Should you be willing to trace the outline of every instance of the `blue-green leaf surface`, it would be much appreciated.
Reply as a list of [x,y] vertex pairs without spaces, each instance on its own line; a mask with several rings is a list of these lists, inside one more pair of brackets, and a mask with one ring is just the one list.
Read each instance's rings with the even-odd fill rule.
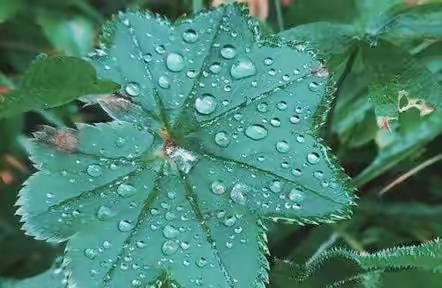
[[65,257],[71,287],[157,287],[166,282],[177,287],[264,287],[268,279],[268,270],[265,220],[284,220],[302,224],[335,222],[348,216],[352,190],[348,180],[317,133],[331,99],[324,96],[327,87],[323,67],[312,52],[300,47],[292,47],[275,36],[265,40],[243,6],[228,5],[173,24],[147,13],[135,12],[122,13],[107,26],[103,34],[104,46],[89,59],[95,66],[100,77],[113,80],[123,87],[119,93],[99,99],[99,103],[116,121],[104,124],[80,125],[77,130],[57,130],[46,126],[29,144],[29,149],[38,172],[25,183],[19,202],[25,230],[37,238],[57,242],[68,241]]

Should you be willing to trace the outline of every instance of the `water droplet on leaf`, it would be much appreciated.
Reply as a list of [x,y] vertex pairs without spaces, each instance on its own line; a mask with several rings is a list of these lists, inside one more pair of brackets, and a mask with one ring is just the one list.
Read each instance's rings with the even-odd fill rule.
[[195,109],[201,114],[207,115],[215,111],[217,104],[216,100],[213,96],[209,94],[206,94],[201,97],[197,98],[195,101]]
[[185,65],[183,56],[177,53],[170,53],[167,57],[166,61],[166,65],[169,70],[174,72],[178,72],[183,70]]
[[245,135],[251,139],[254,140],[260,140],[264,138],[268,135],[267,129],[261,125],[257,124],[250,126],[245,130]]

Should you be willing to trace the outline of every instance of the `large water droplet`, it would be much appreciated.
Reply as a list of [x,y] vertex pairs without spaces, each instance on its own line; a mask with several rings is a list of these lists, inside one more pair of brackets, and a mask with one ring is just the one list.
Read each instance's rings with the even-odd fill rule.
[[245,135],[251,139],[254,140],[260,140],[264,138],[268,135],[268,131],[267,130],[264,126],[257,124],[250,126],[245,130]]
[[235,48],[231,45],[225,45],[221,50],[221,56],[226,59],[233,59],[236,55],[237,53]]
[[212,182],[211,187],[211,189],[213,193],[219,195],[224,194],[226,189],[223,183],[222,182],[217,180],[217,181]]
[[230,195],[232,200],[237,203],[241,205],[245,205],[246,203],[246,195],[250,192],[250,188],[248,185],[240,183],[238,183],[233,186],[233,187]]
[[187,29],[183,34],[183,40],[188,43],[195,43],[198,39],[199,37],[196,31],[192,29]]
[[218,132],[215,136],[215,143],[220,146],[223,147],[227,147],[230,143],[230,139],[227,133],[228,132],[222,131],[220,132]]
[[241,79],[249,77],[255,75],[257,71],[255,65],[250,59],[246,58],[240,58],[239,60],[234,63],[231,67],[231,76],[235,79]]
[[314,152],[307,154],[307,161],[311,164],[316,164],[320,161],[320,157],[318,153]]
[[133,229],[133,225],[130,221],[126,220],[121,220],[118,225],[118,230],[122,232],[128,232],[132,230]]
[[92,177],[97,177],[101,176],[103,172],[101,167],[98,165],[89,165],[87,168],[87,174]]
[[290,146],[289,146],[288,142],[284,141],[280,141],[278,142],[277,142],[276,146],[276,150],[281,153],[286,153],[290,150]]
[[120,184],[117,189],[117,193],[121,196],[127,198],[127,197],[131,197],[133,195],[137,192],[137,190],[134,186],[127,184]]
[[162,246],[162,251],[165,255],[169,256],[174,254],[178,250],[179,246],[177,243],[171,240],[169,240],[165,242],[164,243]]
[[140,88],[139,84],[134,82],[131,82],[126,85],[125,90],[128,95],[135,97],[139,95],[140,93]]
[[213,96],[209,94],[206,94],[201,97],[198,97],[195,101],[195,109],[201,114],[207,115],[215,111],[217,104],[216,100]]
[[185,65],[185,64],[183,56],[177,53],[170,53],[167,57],[166,61],[166,65],[168,69],[174,72],[178,72],[183,70]]
[[163,230],[163,236],[168,239],[173,239],[177,237],[179,233],[179,230],[178,230],[174,227],[170,225],[166,225]]

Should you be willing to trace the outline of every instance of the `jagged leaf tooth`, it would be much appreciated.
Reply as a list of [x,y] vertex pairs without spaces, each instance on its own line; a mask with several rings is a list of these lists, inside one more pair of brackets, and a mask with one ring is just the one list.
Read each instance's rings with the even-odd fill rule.
[[316,132],[324,117],[330,97],[323,97],[327,88],[324,69],[313,53],[301,45],[292,47],[277,37],[262,39],[257,25],[240,4],[221,7],[172,24],[155,16],[135,11],[122,13],[108,25],[104,34],[106,44],[91,57],[100,77],[111,79],[122,86],[121,91],[98,101],[109,114],[118,121],[93,126],[82,125],[76,130],[60,130],[44,128],[29,145],[32,158],[39,171],[26,182],[18,202],[26,231],[39,238],[54,241],[68,241],[65,259],[71,287],[148,287],[166,282],[181,287],[264,287],[268,280],[268,252],[264,219],[293,221],[299,224],[329,222],[347,217],[352,200],[348,178],[334,160]]

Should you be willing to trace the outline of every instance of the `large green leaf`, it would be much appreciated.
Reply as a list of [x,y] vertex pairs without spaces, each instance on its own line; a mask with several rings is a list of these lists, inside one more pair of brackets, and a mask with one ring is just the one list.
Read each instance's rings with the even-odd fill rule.
[[147,13],[135,12],[122,13],[104,32],[105,46],[91,58],[101,77],[115,81],[124,87],[119,94],[99,99],[101,106],[118,121],[93,126],[80,125],[78,130],[44,128],[29,145],[32,158],[39,171],[26,182],[18,202],[26,231],[38,238],[56,242],[68,240],[65,260],[72,284],[81,287],[141,287],[168,282],[184,287],[265,287],[268,266],[264,220],[283,220],[300,223],[328,223],[348,217],[352,189],[347,178],[317,135],[331,96],[324,97],[327,81],[319,70],[322,66],[311,51],[292,47],[276,37],[263,39],[256,23],[240,5],[235,4],[222,7],[173,24]]
[[53,13],[43,10],[39,10],[37,16],[37,20],[46,36],[55,48],[69,56],[85,56],[92,49],[94,42],[94,28],[91,22],[86,18],[80,16],[76,16]]
[[34,62],[24,76],[19,87],[10,93],[5,95],[0,95],[0,117],[7,117],[21,112],[25,112],[33,109],[50,108],[62,105],[84,95],[93,94],[100,94],[111,93],[118,89],[118,85],[110,81],[104,80],[99,80],[94,69],[90,64],[83,60],[71,57],[52,56],[54,57],[40,57]]
[[0,288],[40,288],[44,287],[53,288],[68,288],[65,272],[61,269],[51,269],[37,276],[22,280],[4,280],[0,279]]

